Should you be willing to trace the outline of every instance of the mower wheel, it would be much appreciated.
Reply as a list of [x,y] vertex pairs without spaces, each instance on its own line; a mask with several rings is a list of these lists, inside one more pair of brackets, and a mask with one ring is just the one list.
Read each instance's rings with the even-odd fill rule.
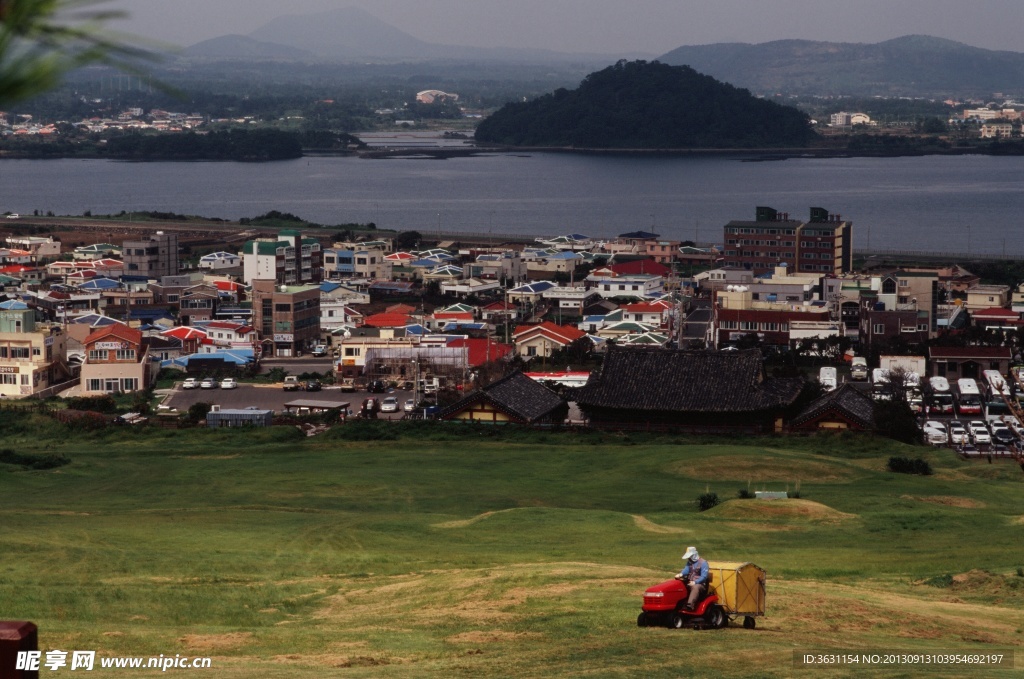
[[743,627],[746,629],[755,629],[756,625],[756,619],[751,616],[747,616],[744,618]]
[[708,626],[712,628],[719,628],[724,627],[727,623],[727,619],[722,608],[718,606],[710,606],[707,612],[707,616]]
[[674,613],[668,620],[668,627],[672,629],[681,629],[686,626],[687,621],[682,614],[678,613]]
[[637,627],[648,627],[650,624],[646,612],[642,612],[638,615],[637,622]]

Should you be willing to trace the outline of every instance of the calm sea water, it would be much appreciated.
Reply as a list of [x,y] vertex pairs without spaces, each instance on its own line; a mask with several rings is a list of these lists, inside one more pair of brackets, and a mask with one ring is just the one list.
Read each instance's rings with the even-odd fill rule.
[[731,219],[752,219],[756,205],[767,205],[805,219],[810,206],[821,206],[855,223],[855,247],[1024,255],[1024,158],[967,157],[800,159],[772,162],[743,162],[729,158],[598,157],[560,154],[500,154],[447,160],[405,159],[370,160],[330,157],[261,164],[225,163],[130,163],[94,160],[0,160],[0,211],[70,214],[155,210],[234,219],[256,216],[276,208],[324,224],[374,221],[383,228],[458,231],[501,234],[554,234],[575,232],[604,237],[638,229],[654,230],[666,238],[721,241],[723,225]]

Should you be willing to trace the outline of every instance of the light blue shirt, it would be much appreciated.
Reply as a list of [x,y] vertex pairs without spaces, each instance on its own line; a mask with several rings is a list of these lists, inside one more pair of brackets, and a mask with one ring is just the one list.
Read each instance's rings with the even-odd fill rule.
[[[700,558],[696,564],[699,569],[697,578],[693,581],[697,584],[703,584],[707,581],[708,575],[708,565],[706,561]],[[692,563],[687,563],[680,574],[680,578],[685,581],[690,572]]]

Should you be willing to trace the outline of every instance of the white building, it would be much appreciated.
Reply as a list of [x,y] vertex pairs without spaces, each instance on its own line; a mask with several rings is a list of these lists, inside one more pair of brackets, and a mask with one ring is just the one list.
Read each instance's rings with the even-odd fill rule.
[[206,255],[200,258],[198,266],[200,269],[215,270],[238,267],[242,264],[242,258],[235,254],[221,251]]

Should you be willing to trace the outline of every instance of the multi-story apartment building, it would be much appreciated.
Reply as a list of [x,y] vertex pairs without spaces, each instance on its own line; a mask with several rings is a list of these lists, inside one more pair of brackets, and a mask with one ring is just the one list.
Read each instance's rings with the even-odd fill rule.
[[246,284],[251,285],[258,280],[271,280],[280,285],[299,285],[320,283],[323,276],[323,253],[319,242],[312,238],[303,238],[298,231],[286,230],[280,232],[278,239],[260,239],[246,242],[242,248],[243,266],[243,277]]
[[765,346],[789,347],[794,341],[816,337],[823,338],[843,335],[842,325],[832,319],[827,306],[820,302],[809,304],[788,302],[754,300],[752,292],[746,288],[716,291],[715,296],[714,313],[711,334],[717,348],[739,341],[754,333]]
[[35,395],[65,380],[69,374],[66,365],[66,336],[59,325],[37,323],[35,310],[20,301],[11,300],[0,303],[0,396],[18,398]]
[[669,240],[654,240],[650,241],[646,241],[646,254],[658,262],[670,266],[679,259],[681,242]]
[[159,231],[145,239],[134,241],[124,241],[122,255],[126,274],[134,276],[144,276],[156,279],[177,274],[179,269],[179,259],[178,238],[176,233],[166,233]]
[[262,356],[293,357],[314,345],[320,339],[320,287],[316,285],[294,286],[279,285],[276,280],[256,280],[252,282],[253,310],[253,325],[259,334],[263,346]]
[[758,274],[770,271],[782,264],[787,264],[792,271],[802,274],[836,275],[852,271],[852,222],[846,221],[822,208],[811,208],[809,222],[790,219],[789,213],[780,213],[769,207],[757,207],[754,221],[732,221],[724,227],[724,265],[744,268]]
[[335,280],[352,278],[373,279],[389,279],[391,274],[392,262],[385,257],[389,253],[382,247],[366,247],[358,243],[338,243],[324,251],[323,256],[324,279]]
[[115,323],[97,330],[86,337],[83,343],[86,355],[86,359],[81,370],[82,393],[87,396],[111,393],[124,393],[144,389],[149,385],[153,372],[158,365],[149,361],[148,346],[144,343],[142,332],[119,323]]

